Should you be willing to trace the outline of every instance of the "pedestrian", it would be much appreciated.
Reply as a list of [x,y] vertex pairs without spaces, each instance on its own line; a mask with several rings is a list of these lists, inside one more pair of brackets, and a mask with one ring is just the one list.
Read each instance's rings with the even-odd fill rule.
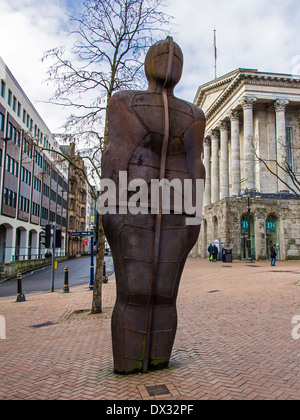
[[213,253],[213,260],[214,262],[217,261],[218,248],[217,248],[215,244],[213,247],[212,255]]
[[273,245],[271,245],[271,266],[275,266],[277,253],[276,252],[275,246]]
[[212,254],[213,249],[213,245],[211,243],[208,248],[209,256],[209,260],[210,262],[213,261],[213,252]]

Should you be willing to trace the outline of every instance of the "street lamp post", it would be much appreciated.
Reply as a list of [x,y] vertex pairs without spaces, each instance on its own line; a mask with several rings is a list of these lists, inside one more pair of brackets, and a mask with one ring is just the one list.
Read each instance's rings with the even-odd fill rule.
[[251,239],[250,222],[251,221],[250,214],[250,210],[251,212],[250,205],[250,195],[248,194],[248,230],[247,248],[248,250],[248,257],[246,261],[249,263],[251,263],[253,262],[251,248]]
[[247,244],[248,256],[246,261],[249,263],[253,263],[253,261],[251,249],[251,233],[250,224],[251,218],[250,211],[251,213],[250,200],[251,198],[256,196],[260,196],[260,194],[256,188],[250,189],[246,188],[245,191],[245,195],[247,195],[248,203],[248,233]]

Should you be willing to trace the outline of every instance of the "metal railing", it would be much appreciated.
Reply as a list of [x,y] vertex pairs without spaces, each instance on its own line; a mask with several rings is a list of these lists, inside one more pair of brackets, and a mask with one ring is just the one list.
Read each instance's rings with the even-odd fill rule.
[[[49,258],[52,256],[52,252],[46,249],[42,249],[27,247],[28,248],[20,247],[13,248],[11,247],[5,247],[0,250],[0,263],[8,263],[18,261],[33,260],[38,259]],[[61,257],[65,256],[65,250],[61,249],[57,249],[55,253],[55,257]]]

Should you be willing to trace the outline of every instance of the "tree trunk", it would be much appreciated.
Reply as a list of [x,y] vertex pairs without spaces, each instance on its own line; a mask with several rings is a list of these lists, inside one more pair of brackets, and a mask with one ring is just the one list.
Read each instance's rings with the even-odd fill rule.
[[91,314],[97,314],[102,312],[102,294],[103,272],[104,261],[105,245],[105,236],[102,223],[102,216],[99,212],[98,217],[98,221],[99,225],[98,230],[98,239],[96,257],[96,269],[94,282],[93,293],[92,307]]

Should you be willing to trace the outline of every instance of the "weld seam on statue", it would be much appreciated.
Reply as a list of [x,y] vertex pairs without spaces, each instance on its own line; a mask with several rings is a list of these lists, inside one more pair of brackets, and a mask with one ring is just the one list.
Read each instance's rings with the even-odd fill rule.
[[[156,217],[156,222],[154,246],[154,258],[152,270],[152,275],[151,288],[149,293],[148,314],[147,329],[144,362],[143,371],[147,373],[148,367],[149,349],[150,345],[153,303],[154,298],[153,293],[155,287],[158,265],[161,227],[162,211],[162,190],[160,189],[159,209],[159,213]],[[167,87],[167,83],[171,77],[172,67],[172,62],[174,51],[173,38],[168,36],[169,44],[169,49],[168,68],[162,92],[163,103],[164,107],[164,138],[162,148],[160,171],[160,180],[165,179],[166,158],[169,139],[170,126],[168,102]]]

